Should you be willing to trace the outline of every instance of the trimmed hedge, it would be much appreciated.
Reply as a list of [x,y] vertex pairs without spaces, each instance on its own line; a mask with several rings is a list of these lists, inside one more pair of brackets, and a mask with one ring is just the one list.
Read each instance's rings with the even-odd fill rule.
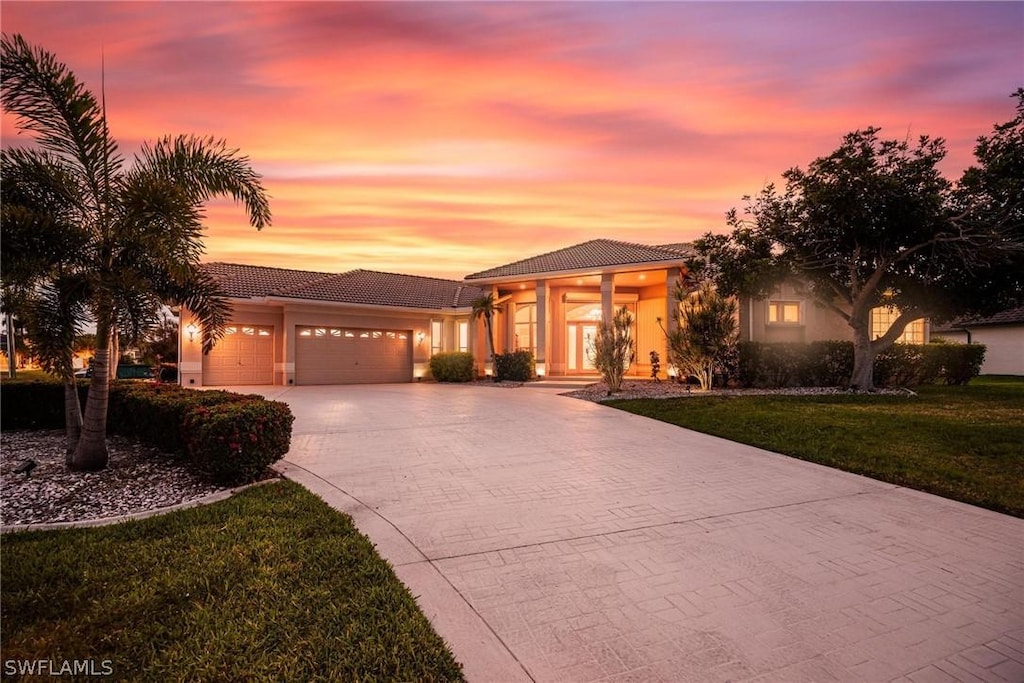
[[439,382],[468,382],[474,379],[475,371],[473,354],[466,352],[448,352],[435,354],[431,358],[429,364],[431,375]]
[[184,423],[189,461],[198,471],[216,481],[224,483],[240,483],[258,479],[268,466],[283,457],[289,451],[293,417],[287,406],[283,403],[265,400],[245,400],[195,407],[189,412]]
[[[739,385],[746,387],[829,386],[845,386],[852,375],[854,352],[852,341],[816,341],[809,344],[742,342],[738,345],[739,366],[736,375]],[[979,374],[985,351],[984,345],[941,343],[936,342],[925,345],[897,344],[876,356],[873,376],[876,386],[914,386],[933,383],[940,380],[952,385],[963,385]]]
[[[266,467],[284,456],[289,449],[293,417],[287,404],[267,400],[258,395],[245,395],[222,391],[199,391],[178,386],[131,382],[111,382],[107,421],[109,433],[130,437],[168,452],[187,456],[190,464],[203,474],[220,483],[244,483],[260,476]],[[65,425],[63,409],[63,384],[56,382],[5,383],[0,389],[3,412],[2,429],[62,429]],[[78,383],[83,411],[88,398],[88,381]]]
[[502,354],[495,354],[494,362],[496,381],[529,381],[535,374],[534,358],[532,352],[525,350],[521,350]]

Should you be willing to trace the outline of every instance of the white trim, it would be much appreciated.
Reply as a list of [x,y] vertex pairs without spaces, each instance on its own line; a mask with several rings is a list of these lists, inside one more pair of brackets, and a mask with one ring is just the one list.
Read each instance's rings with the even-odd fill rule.
[[364,304],[336,301],[327,301],[283,298],[279,297],[268,297],[264,300],[246,299],[240,299],[239,301],[248,302],[277,304],[295,306],[328,307],[337,309],[350,308],[358,310],[371,310],[385,312],[398,312],[431,315],[465,315],[471,313],[472,307],[419,308],[415,307],[393,306],[382,304]]
[[295,362],[274,362],[274,372],[280,372],[293,373],[295,370]]

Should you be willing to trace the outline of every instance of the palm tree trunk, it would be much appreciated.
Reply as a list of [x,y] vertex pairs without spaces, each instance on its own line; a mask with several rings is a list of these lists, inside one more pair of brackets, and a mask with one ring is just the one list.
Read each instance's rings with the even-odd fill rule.
[[82,416],[77,385],[74,379],[64,379],[66,435],[66,464],[69,468],[73,466],[73,456],[80,438],[82,425]]
[[110,357],[108,369],[108,376],[111,381],[117,379],[117,368],[120,356],[119,335],[116,325],[111,327],[110,338]]
[[69,469],[84,471],[93,471],[105,469],[109,460],[106,441],[106,429],[109,394],[110,335],[111,325],[101,319],[97,324],[97,346],[88,397],[83,417],[80,438],[69,463]]

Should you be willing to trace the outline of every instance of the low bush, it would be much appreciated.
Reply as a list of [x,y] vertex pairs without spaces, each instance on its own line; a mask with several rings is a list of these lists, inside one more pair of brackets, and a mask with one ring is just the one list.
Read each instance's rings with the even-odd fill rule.
[[[293,417],[286,404],[269,401],[258,395],[245,395],[222,391],[200,391],[173,385],[115,381],[110,384],[107,424],[109,433],[130,437],[169,453],[185,455],[200,472],[222,483],[240,483],[259,476],[268,465],[283,457],[289,448]],[[4,383],[0,389],[3,413],[2,429],[61,429],[65,428],[63,384],[55,381]],[[88,381],[79,381],[78,386],[83,411],[88,398]]]
[[[740,385],[746,387],[827,386],[846,386],[852,374],[854,354],[853,343],[848,341],[830,340],[806,344],[743,342],[738,345],[738,367],[735,375]],[[876,356],[873,372],[874,384],[881,387],[910,387],[942,381],[952,385],[963,385],[979,374],[985,351],[984,345],[970,344],[931,343],[926,345],[896,344]]]
[[269,465],[283,457],[289,451],[293,417],[287,405],[281,402],[249,399],[193,408],[184,421],[186,446],[190,463],[201,473],[220,483],[236,484],[256,480]]
[[986,351],[986,346],[982,344],[963,344],[943,342],[936,342],[928,345],[934,357],[933,363],[939,368],[939,375],[947,385],[966,385],[973,378],[979,375]]
[[[2,418],[0,424],[4,430],[30,429],[34,430],[51,429],[61,429],[65,426],[64,403],[64,384],[54,379],[23,382],[5,381],[0,387],[0,411]],[[88,380],[77,380],[80,403],[84,406],[88,391]]]
[[496,381],[529,381],[534,375],[534,360],[532,352],[525,350],[521,350],[502,354],[495,354],[494,361]]
[[448,352],[446,353],[438,353],[431,357],[429,365],[431,374],[437,382],[468,382],[474,379],[475,371],[473,354],[466,352]]

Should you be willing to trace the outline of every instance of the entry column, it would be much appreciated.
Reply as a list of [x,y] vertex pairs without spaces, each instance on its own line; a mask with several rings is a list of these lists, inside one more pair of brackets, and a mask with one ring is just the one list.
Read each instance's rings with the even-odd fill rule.
[[680,267],[667,269],[666,284],[666,330],[670,336],[678,330],[679,324],[677,315],[678,307],[675,296],[677,287],[679,284],[681,273]]
[[603,273],[601,282],[602,321],[607,324],[611,324],[614,316],[614,296],[615,292],[614,281],[614,273]]
[[549,283],[545,280],[536,280],[536,337],[535,341],[536,345],[536,371],[539,376],[548,375],[547,360],[549,353],[549,347],[548,343],[549,337],[548,330],[549,308]]

